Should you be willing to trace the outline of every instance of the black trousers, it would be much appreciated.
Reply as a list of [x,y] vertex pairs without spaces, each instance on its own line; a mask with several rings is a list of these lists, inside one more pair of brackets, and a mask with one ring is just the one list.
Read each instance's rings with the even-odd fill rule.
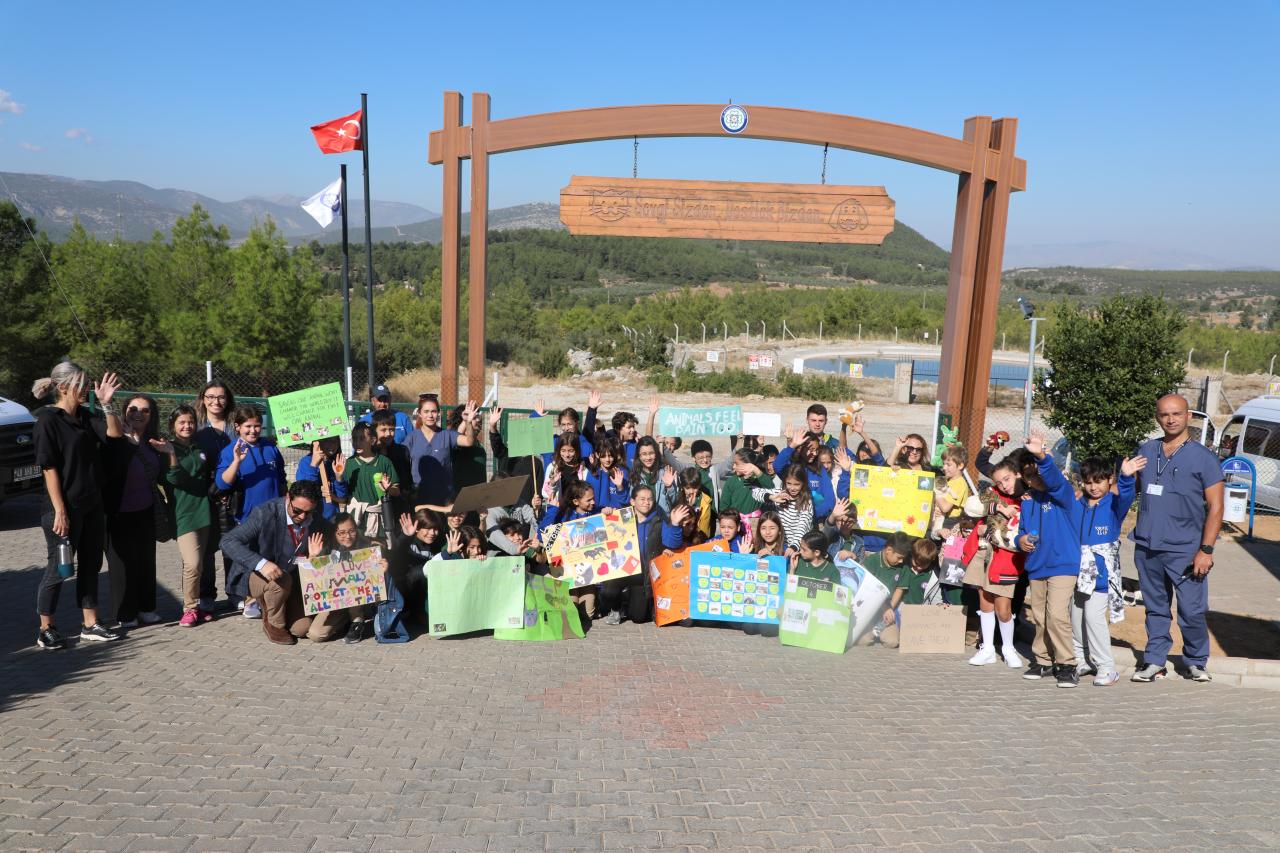
[[[101,506],[87,510],[68,508],[69,533],[67,538],[75,552],[76,572],[76,598],[81,609],[97,608],[98,575],[102,565],[105,528],[105,519]],[[56,612],[63,580],[57,572],[57,554],[60,538],[52,533],[54,514],[50,509],[40,517],[47,548],[47,564],[37,591],[37,614],[43,616],[52,616]]]
[[634,576],[607,581],[602,584],[600,611],[606,613],[619,609],[631,622],[638,623],[649,622],[652,618],[652,591],[645,573]]
[[107,560],[116,620],[122,622],[135,620],[140,612],[152,612],[156,610],[156,548],[154,510],[150,507],[142,510],[114,513],[107,518]]

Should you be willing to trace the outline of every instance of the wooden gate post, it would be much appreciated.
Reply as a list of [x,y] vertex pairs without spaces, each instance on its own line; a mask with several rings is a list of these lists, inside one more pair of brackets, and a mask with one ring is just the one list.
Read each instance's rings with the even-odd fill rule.
[[441,214],[441,311],[440,362],[441,366],[440,405],[455,405],[458,401],[458,362],[459,282],[461,172],[462,98],[459,92],[445,92],[442,128],[443,168],[443,200]]
[[485,93],[473,93],[471,112],[471,190],[470,213],[468,320],[468,399],[479,401],[484,398],[485,380],[487,253],[487,221],[489,190],[488,128],[490,112],[489,96]]

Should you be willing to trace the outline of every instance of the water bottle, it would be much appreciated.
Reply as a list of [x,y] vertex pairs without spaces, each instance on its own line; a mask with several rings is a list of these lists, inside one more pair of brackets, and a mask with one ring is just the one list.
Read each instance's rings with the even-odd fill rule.
[[57,569],[59,576],[63,579],[70,579],[74,574],[74,553],[69,540],[65,537],[60,538],[57,550]]

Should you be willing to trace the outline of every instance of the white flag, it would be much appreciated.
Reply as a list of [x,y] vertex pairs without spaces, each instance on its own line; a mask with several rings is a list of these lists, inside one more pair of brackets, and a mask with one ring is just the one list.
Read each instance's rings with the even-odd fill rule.
[[339,178],[314,195],[302,202],[301,207],[316,220],[322,228],[326,228],[341,211],[342,180]]

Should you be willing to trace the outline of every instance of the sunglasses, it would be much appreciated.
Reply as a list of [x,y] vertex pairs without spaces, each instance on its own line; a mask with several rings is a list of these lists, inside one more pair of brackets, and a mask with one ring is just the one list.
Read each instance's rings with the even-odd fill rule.
[[288,506],[289,512],[291,516],[301,518],[308,516],[313,513],[314,509],[301,509],[290,503]]
[[130,406],[126,408],[127,413],[135,414],[150,414],[151,411],[150,407],[140,407]]
[[913,453],[923,453],[924,449],[925,448],[917,446],[911,445],[906,445],[905,448],[908,452]]

